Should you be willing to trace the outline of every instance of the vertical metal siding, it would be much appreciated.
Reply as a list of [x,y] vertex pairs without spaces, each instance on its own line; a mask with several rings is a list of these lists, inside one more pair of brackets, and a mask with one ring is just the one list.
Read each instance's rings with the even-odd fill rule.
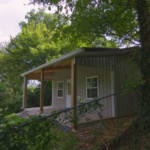
[[[52,89],[53,93],[52,93],[53,95],[53,106],[56,106],[61,108],[65,108],[66,106],[66,80],[71,78],[71,73],[70,69],[66,69],[58,71],[53,74],[53,91]],[[57,82],[59,81],[63,81],[64,83],[63,98],[58,98],[57,95]]]
[[[86,79],[87,77],[98,76],[98,80],[99,98],[106,96],[110,94],[111,94],[112,89],[111,88],[111,71],[115,71],[115,79],[114,92],[117,92],[121,90],[121,87],[124,82],[128,79],[129,79],[133,78],[137,76],[136,71],[135,73],[131,73],[131,69],[135,67],[131,64],[127,64],[128,55],[118,55],[116,56],[100,56],[102,57],[94,56],[84,56],[76,57],[76,81],[77,93],[76,98],[77,96],[77,101],[83,100],[87,100],[86,97]],[[66,80],[71,78],[71,74],[70,69],[66,69],[54,73],[53,76],[53,104],[54,106],[58,106],[62,108],[66,107]],[[137,97],[136,97],[134,92],[131,92],[124,95],[120,95],[116,96],[117,101],[118,105],[118,116],[122,116],[135,113],[137,108]],[[112,99],[111,97],[100,101],[104,105],[103,116],[112,116]],[[57,82],[59,81],[64,81],[64,97],[62,98],[57,98]]]
[[[133,69],[133,65],[127,63],[128,55],[124,55],[122,56],[116,57],[116,75],[117,73],[116,78],[116,91],[122,90],[121,89],[121,87],[124,82],[129,79],[132,79],[138,75],[131,73],[132,69]],[[136,112],[137,106],[137,96],[136,96],[134,91],[130,92],[129,92],[123,95],[118,95],[117,98],[118,108],[118,112],[119,116],[123,116],[131,114],[134,114]],[[136,69],[135,67],[134,69]]]
[[[105,56],[97,57],[87,56],[81,57],[81,56],[76,58],[77,72],[77,96],[78,100],[80,99],[85,100],[86,98],[86,77],[94,76],[98,76],[99,88],[99,98],[111,94],[111,82],[110,71],[115,71],[115,87],[114,92],[117,92],[121,90],[121,87],[124,82],[128,79],[130,79],[136,77],[136,74],[134,74],[129,71],[133,68],[132,64],[127,64],[127,60],[129,55],[118,55],[116,56]],[[137,100],[134,92],[130,92],[124,95],[119,95],[117,96],[118,110],[118,116],[122,116],[135,113],[136,112],[137,104]],[[111,98],[108,98],[101,101],[101,102],[104,106],[103,116],[112,116],[112,102]]]
[[[99,58],[101,57],[81,57],[76,59],[77,69],[77,97],[78,101],[81,100],[88,101],[90,100],[86,98],[86,78],[88,77],[97,76],[98,78],[98,88],[99,98],[103,97],[111,93],[110,70],[110,58],[105,57]],[[100,102],[104,105],[103,109],[103,116],[112,116],[112,103],[111,98],[108,98]]]

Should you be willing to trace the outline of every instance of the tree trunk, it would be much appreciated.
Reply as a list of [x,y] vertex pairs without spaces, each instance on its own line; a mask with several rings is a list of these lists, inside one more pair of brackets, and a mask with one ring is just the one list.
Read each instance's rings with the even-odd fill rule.
[[140,101],[140,117],[143,125],[147,128],[150,124],[150,17],[148,8],[148,4],[146,0],[135,0],[135,5],[137,10],[139,26],[140,26],[140,36],[141,50],[140,55],[141,53],[141,63],[140,61],[141,68],[141,72],[143,76],[144,84],[143,86],[142,84],[142,98]]
[[147,45],[148,47],[150,44],[150,17],[149,12],[148,5],[146,1],[147,0],[135,0],[135,5],[137,10],[138,18],[140,29],[140,40],[142,48],[143,49],[147,49]]

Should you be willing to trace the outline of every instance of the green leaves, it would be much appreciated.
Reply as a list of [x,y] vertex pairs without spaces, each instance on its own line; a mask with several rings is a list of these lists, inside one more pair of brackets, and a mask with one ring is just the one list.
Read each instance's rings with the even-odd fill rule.
[[45,149],[45,150],[49,149],[53,150],[54,149],[60,149],[64,150],[69,149],[76,149],[77,141],[75,134],[73,134],[69,132],[70,128],[66,130],[64,126],[77,121],[89,121],[87,117],[88,112],[90,114],[94,113],[96,115],[98,114],[100,118],[99,119],[102,117],[102,109],[103,105],[97,100],[90,103],[78,103],[81,104],[77,109],[75,116],[73,116],[70,109],[63,110],[58,112],[53,112],[51,116],[44,118],[41,116],[35,116],[37,117],[32,116],[24,118],[20,118],[14,114],[12,114],[8,116],[6,116],[4,120],[0,122],[0,149],[2,150],[13,149],[11,150],[24,149],[34,150],[41,149]]
[[[45,13],[43,9],[39,9],[39,11],[32,10],[28,12],[26,16],[27,22],[21,22],[20,24],[21,28],[21,32],[17,36],[13,38],[11,36],[10,42],[6,45],[0,47],[1,51],[0,52],[0,81],[7,85],[7,88],[10,93],[10,101],[17,99],[18,102],[19,98],[21,103],[22,96],[22,88],[23,80],[20,74],[24,72],[40,65],[47,62],[75,49],[84,46],[91,45],[86,43],[88,42],[83,42],[80,37],[74,38],[72,34],[70,34],[70,26],[68,22],[68,17],[62,15]],[[7,92],[4,93],[7,94]]]
[[[122,1],[118,0],[114,0],[110,1],[106,0],[85,0],[87,1],[79,0],[67,0],[64,4],[62,0],[55,1],[51,1],[49,0],[43,3],[45,4],[46,4],[50,7],[54,5],[58,8],[58,10],[59,14],[62,10],[62,6],[64,6],[64,10],[66,10],[67,15],[69,10],[70,14],[70,18],[69,20],[71,24],[71,33],[75,34],[81,37],[85,40],[90,39],[91,41],[95,38],[105,37],[108,36],[112,38],[118,45],[119,46],[126,44],[130,44],[135,43],[139,41],[139,33],[137,32],[139,27],[138,24],[136,12],[135,5],[134,1],[130,1],[126,0]],[[42,1],[36,1],[36,0],[34,2],[42,3],[44,2]]]

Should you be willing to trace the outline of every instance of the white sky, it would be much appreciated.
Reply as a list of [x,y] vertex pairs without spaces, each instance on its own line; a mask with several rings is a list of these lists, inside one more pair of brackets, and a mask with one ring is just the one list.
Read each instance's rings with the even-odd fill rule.
[[25,21],[25,15],[32,9],[38,10],[38,7],[43,8],[43,6],[35,5],[37,6],[31,5],[23,5],[29,3],[29,0],[0,0],[0,43],[3,42],[8,42],[10,38],[10,36],[14,37],[21,31],[19,25],[19,24],[21,21]]

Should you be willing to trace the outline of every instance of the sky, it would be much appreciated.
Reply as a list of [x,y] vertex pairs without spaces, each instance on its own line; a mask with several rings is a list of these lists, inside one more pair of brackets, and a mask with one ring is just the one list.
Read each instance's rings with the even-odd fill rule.
[[21,30],[19,26],[19,24],[21,21],[25,21],[25,15],[32,9],[38,10],[39,6],[41,8],[43,8],[43,6],[35,5],[28,5],[29,1],[30,0],[0,0],[0,43],[3,42],[9,42],[10,36],[15,37]]

